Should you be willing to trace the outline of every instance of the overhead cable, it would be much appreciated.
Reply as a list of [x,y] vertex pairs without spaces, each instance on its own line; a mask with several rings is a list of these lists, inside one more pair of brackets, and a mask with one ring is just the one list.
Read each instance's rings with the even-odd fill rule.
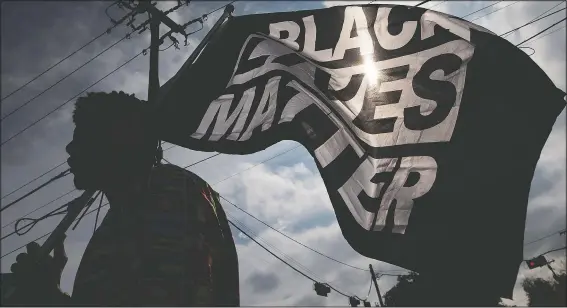
[[548,238],[557,234],[562,234],[560,233],[565,232],[566,229],[564,229],[554,232],[542,237],[535,240],[529,241],[531,242],[524,243],[524,246],[526,246],[540,241]]
[[[93,84],[77,94],[66,102],[60,105],[47,114],[41,118],[32,123],[23,129],[0,144],[1,147],[11,140],[18,136],[25,131],[35,125],[42,120],[77,97],[98,83],[136,58],[141,54],[146,54],[149,47],[144,49],[139,53],[137,54],[102,78],[97,81]],[[220,9],[225,7],[232,3],[237,2],[235,1],[232,2],[218,9]],[[206,16],[210,14],[214,11],[202,15]],[[137,29],[141,28],[143,24],[135,28]],[[183,26],[185,27],[190,23],[187,23]],[[149,23],[149,19],[145,21]],[[190,33],[191,35],[197,31]]]
[[[23,217],[16,220],[16,223],[14,227],[14,231],[6,235],[1,238],[3,240],[15,234],[21,236],[29,232],[38,223],[48,218],[66,213],[69,205],[70,205],[76,200],[72,200],[47,213],[38,218],[27,218]],[[20,227],[19,224],[25,221],[29,221],[29,223]],[[78,219],[77,223],[73,229],[74,230],[77,225],[81,220],[84,214]],[[93,202],[100,193],[99,191],[95,196],[91,198]],[[90,200],[87,204],[86,208],[88,211],[88,207],[93,203]],[[23,230],[28,227],[30,227],[24,231]]]
[[147,53],[147,49],[144,49],[138,53],[122,64],[98,80],[97,81],[81,91],[77,94],[65,102],[59,105],[48,113],[39,119],[25,127],[25,128],[21,130],[17,133],[13,135],[5,141],[0,144],[0,146],[4,146],[4,145],[32,127],[56,111],[73,100],[74,99],[86,91],[99,83],[103,80],[129,63],[135,59],[143,53]]
[[431,1],[432,0],[427,0],[423,1],[413,6],[417,7],[421,7],[420,6],[427,3]]
[[235,3],[236,2],[240,0],[234,0],[229,3],[218,8],[204,15],[209,15],[218,11],[225,8],[226,7],[230,5]]
[[[66,208],[69,203],[67,203],[38,218],[21,218],[17,220],[14,227],[14,231],[4,236],[0,239],[3,240],[15,234],[21,236],[29,232],[39,222],[48,218],[66,213],[67,209]],[[29,221],[29,223],[23,226],[20,226],[20,222]],[[24,231],[25,228],[29,228],[27,229]]]
[[461,17],[459,17],[463,19],[474,14],[481,11],[493,6],[499,3],[504,2],[502,1],[498,1],[494,3],[486,6],[480,9],[468,14]]
[[210,156],[196,162],[188,165],[182,168],[185,169],[186,169],[192,166],[196,165],[200,163],[208,160],[215,157],[220,155],[222,153],[217,153],[215,154]]
[[[13,253],[21,249],[26,247],[26,245],[39,240],[51,234],[54,231],[49,231],[51,232],[46,233],[30,242],[26,243],[26,244],[19,247],[9,252],[4,254],[5,255],[0,256],[0,259],[4,258],[4,257]],[[87,216],[96,211],[98,210],[96,209],[94,209],[84,215],[85,216]],[[101,206],[103,207],[109,204],[108,202],[104,204]],[[78,220],[78,217],[77,219],[74,220]]]
[[245,231],[230,220],[227,221],[234,227],[239,230],[242,234],[246,235],[249,239],[253,241],[269,253],[288,266],[303,276],[314,282],[318,282],[315,279],[304,273],[275,254],[270,250],[260,243],[252,236],[251,236]]
[[33,182],[42,177],[48,173],[56,169],[66,163],[66,161],[65,161],[61,163],[47,171],[33,179],[21,186],[9,193],[1,197],[1,199],[3,199],[9,196],[18,191],[24,187],[28,185]]
[[75,191],[77,191],[77,189],[72,189],[66,193],[62,195],[61,195],[55,199],[54,199],[47,203],[29,212],[21,217],[10,222],[2,226],[2,229],[14,223],[19,219],[27,216],[39,210],[64,197]]
[[514,32],[522,28],[532,24],[538,21],[546,18],[562,11],[566,10],[566,8],[563,8],[556,11],[541,17],[534,19],[527,23],[523,25],[506,32],[499,35],[501,37],[505,37]]
[[435,7],[436,7],[445,2],[447,2],[447,0],[443,0],[445,1],[440,1],[440,2],[426,9],[429,10],[430,10],[434,8]]
[[249,170],[260,165],[265,163],[266,162],[276,158],[283,155],[300,147],[302,145],[299,145],[283,152],[281,152],[265,160],[246,169],[238,172],[228,177],[224,178],[224,179],[213,184],[210,186],[213,186],[225,181],[239,174]]
[[248,232],[248,235],[253,237],[261,243],[268,247],[272,249],[272,252],[278,253],[291,264],[295,264],[295,266],[307,273],[316,280],[323,281],[323,279],[300,262],[265,239],[257,233],[250,227],[227,212],[226,214],[228,219],[229,220],[236,223],[243,229]]
[[[41,175],[31,180],[25,184],[21,186],[15,190],[9,193],[2,197],[3,200],[5,198],[26,186],[40,178],[50,172],[54,170],[62,165],[66,163],[66,161],[64,161],[51,169],[45,172]],[[172,145],[167,148],[163,150],[165,152],[177,146],[178,145]]]
[[548,254],[549,253],[558,251],[563,250],[567,248],[567,246],[563,246],[565,247],[556,248],[556,249],[549,250],[541,254],[542,255]]
[[137,13],[133,11],[127,14],[118,21],[112,26],[100,34],[83,45],[81,47],[57,62],[44,71],[10,93],[2,98],[1,101],[2,102],[9,97],[18,92],[25,87],[58,65],[89,45],[103,36],[110,33],[112,29],[116,27],[129,17]]
[[368,300],[368,299],[370,295],[372,284],[373,284],[372,277],[370,277],[370,281],[369,288],[365,301]]
[[[554,252],[566,249],[567,247],[567,246],[563,246],[563,247],[552,249],[547,251],[543,253],[541,253],[537,256],[542,256],[552,252]],[[525,261],[530,261],[530,259],[526,260],[522,260]],[[535,258],[530,258],[532,259],[536,258],[534,257]]]
[[70,169],[67,169],[49,180],[45,183],[27,193],[23,196],[19,198],[5,206],[1,208],[0,207],[0,212],[1,212],[11,207],[11,206],[24,199],[36,192],[42,188],[52,183],[57,180],[62,178],[70,174]]
[[[415,5],[414,6],[414,7],[418,7],[422,5],[431,1],[432,0],[426,0],[428,1],[423,1]],[[369,5],[373,3],[377,1],[375,0],[373,0],[368,3],[366,4]]]
[[549,32],[549,33],[546,34],[536,38],[530,41],[530,43],[532,43],[539,40],[556,32],[565,28],[567,27],[565,25],[561,27]]
[[61,78],[56,82],[45,89],[27,101],[23,104],[19,106],[0,119],[2,121],[21,109],[57,85],[72,75],[76,72],[96,59],[104,53],[112,48],[121,42],[127,39],[130,39],[132,34],[138,30],[133,30],[135,31],[130,32],[106,48],[72,71]]
[[541,31],[532,36],[525,40],[515,45],[517,47],[523,44],[528,42],[534,38],[538,36],[546,31],[550,29],[556,25],[566,20],[567,18],[563,18],[563,19],[555,23]]
[[338,263],[349,267],[355,269],[366,272],[369,272],[369,270],[354,266],[343,262],[333,258],[314,249],[292,238],[284,233],[280,231],[258,218],[253,215],[247,211],[243,209],[224,197],[224,196],[220,195],[220,197],[235,207],[239,210],[268,227],[273,230],[289,239],[298,244],[324,257]]
[[476,18],[469,21],[470,22],[476,21],[477,20],[488,16],[499,11],[504,9],[508,7],[516,4],[521,1],[517,1],[497,9],[491,12]]
[[[243,234],[245,235],[273,256],[294,270],[300,274],[313,282],[318,282],[318,281],[308,275],[304,273],[275,254],[263,245],[257,241],[254,237],[251,236],[243,230],[230,220],[228,220],[229,223]],[[338,290],[332,286],[326,283],[323,283],[338,293],[348,298],[350,298],[350,296]]]

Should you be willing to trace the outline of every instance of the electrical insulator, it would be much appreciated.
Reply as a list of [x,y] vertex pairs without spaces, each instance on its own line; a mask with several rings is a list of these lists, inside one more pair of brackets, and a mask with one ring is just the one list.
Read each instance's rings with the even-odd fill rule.
[[542,255],[539,256],[529,260],[526,260],[526,263],[529,269],[533,269],[535,268],[544,266],[548,264],[546,258]]
[[314,289],[317,295],[327,297],[331,290],[330,287],[324,284],[317,282],[315,282],[314,285]]
[[360,303],[360,301],[354,297],[349,297],[349,302],[352,308],[353,307],[357,307]]

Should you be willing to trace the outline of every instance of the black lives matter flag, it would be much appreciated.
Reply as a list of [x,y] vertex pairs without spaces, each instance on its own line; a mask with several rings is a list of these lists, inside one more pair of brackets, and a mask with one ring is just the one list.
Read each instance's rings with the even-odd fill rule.
[[542,148],[557,117],[565,105],[563,94],[525,53],[488,30],[458,18],[419,8],[385,5],[365,5],[235,17],[224,24],[221,31],[207,46],[193,65],[186,64],[162,89],[163,139],[191,149],[238,154],[253,153],[285,139],[298,141],[308,149],[316,162],[331,199],[343,235],[352,247],[363,255],[426,274],[458,271],[472,278],[485,274],[503,296],[510,297],[522,255],[524,227],[530,183]]

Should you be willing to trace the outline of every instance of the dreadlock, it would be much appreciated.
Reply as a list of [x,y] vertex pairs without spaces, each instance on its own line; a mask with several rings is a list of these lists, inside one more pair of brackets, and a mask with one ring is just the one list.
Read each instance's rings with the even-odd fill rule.
[[[150,104],[146,101],[136,98],[134,94],[127,94],[122,91],[118,92],[114,91],[110,93],[102,92],[91,92],[84,96],[77,99],[73,115],[73,122],[77,125],[91,129],[100,133],[104,136],[112,133],[108,128],[113,126],[108,124],[116,124],[123,123],[127,126],[130,119],[135,119],[139,120],[144,124],[140,127],[141,131],[141,135],[147,137],[149,143],[158,140],[149,125],[149,121],[151,114]],[[158,157],[162,154],[157,151],[153,154]]]
[[129,95],[121,91],[119,92],[114,91],[110,93],[102,92],[89,92],[86,96],[78,98],[75,105],[75,109],[73,115],[73,120],[75,124],[91,124],[113,122],[121,120],[133,114],[138,114],[142,117],[147,112],[148,106],[147,102],[137,99],[134,94]]

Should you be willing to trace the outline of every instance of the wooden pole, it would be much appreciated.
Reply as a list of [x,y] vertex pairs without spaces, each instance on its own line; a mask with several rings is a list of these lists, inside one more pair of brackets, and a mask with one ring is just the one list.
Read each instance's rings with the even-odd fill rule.
[[159,78],[159,48],[160,44],[159,39],[159,28],[161,21],[157,18],[158,17],[148,13],[151,19],[150,24],[150,33],[151,37],[150,52],[149,71],[148,94],[148,100],[151,104],[155,104],[160,85]]
[[379,301],[381,307],[385,307],[384,306],[380,291],[379,290],[375,273],[371,264],[370,263],[369,268],[371,273],[372,279],[374,283],[377,294]]

